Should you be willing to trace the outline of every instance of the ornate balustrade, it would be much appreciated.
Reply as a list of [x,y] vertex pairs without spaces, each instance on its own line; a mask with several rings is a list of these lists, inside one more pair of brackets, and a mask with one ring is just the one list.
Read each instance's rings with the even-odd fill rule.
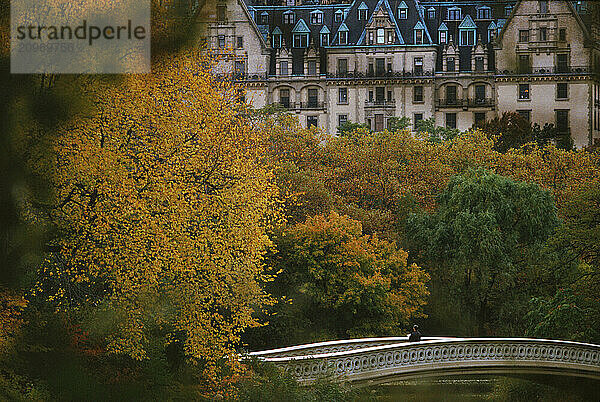
[[[408,336],[402,337],[363,338],[355,339],[328,341],[288,347],[248,353],[249,356],[262,358],[269,357],[285,357],[298,356],[313,355],[340,352],[345,351],[392,344],[404,343],[408,341]],[[443,337],[426,337],[422,340],[429,340],[452,339]]]
[[[563,341],[515,338],[451,338],[428,340],[417,343],[407,343],[403,337],[399,343],[378,344],[378,342],[395,342],[393,337],[386,341],[380,339],[370,341],[360,340],[354,344],[348,341],[340,344],[326,343],[307,345],[270,351],[256,352],[250,355],[272,362],[290,372],[301,382],[308,383],[321,376],[332,375],[347,381],[375,383],[428,375],[451,375],[463,373],[540,373],[582,376],[600,380],[600,345]],[[337,347],[350,349],[335,351],[329,351]],[[298,351],[300,355],[292,355]]]

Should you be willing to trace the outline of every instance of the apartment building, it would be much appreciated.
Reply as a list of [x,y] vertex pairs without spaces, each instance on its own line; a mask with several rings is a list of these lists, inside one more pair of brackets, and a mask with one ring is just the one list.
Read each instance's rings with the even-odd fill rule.
[[278,103],[297,115],[303,124],[317,126],[332,132],[345,121],[367,123],[373,130],[383,130],[391,117],[407,116],[414,122],[434,116],[436,124],[464,130],[508,111],[517,111],[534,123],[554,123],[561,132],[570,134],[578,148],[600,142],[600,7],[597,2],[579,1],[476,1],[359,0],[350,3],[308,0],[255,0],[251,4],[240,0],[217,0],[198,9],[197,18],[200,29],[199,43],[207,43],[211,49],[228,54],[223,71],[246,83],[248,100],[256,107]]

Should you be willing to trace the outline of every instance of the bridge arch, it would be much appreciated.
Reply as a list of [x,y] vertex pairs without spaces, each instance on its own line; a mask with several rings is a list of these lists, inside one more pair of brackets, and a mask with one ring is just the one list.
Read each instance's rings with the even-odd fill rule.
[[426,376],[442,376],[462,374],[555,374],[600,379],[600,345],[554,340],[519,338],[430,338],[418,343],[408,343],[405,338],[372,338],[365,340],[354,340],[319,343],[252,353],[249,355],[272,362],[288,371],[302,383],[309,383],[322,376],[330,375],[350,382],[372,384]]

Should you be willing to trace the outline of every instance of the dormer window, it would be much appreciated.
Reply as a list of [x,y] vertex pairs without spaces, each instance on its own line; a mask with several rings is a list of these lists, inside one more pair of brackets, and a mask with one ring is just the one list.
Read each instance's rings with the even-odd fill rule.
[[308,38],[310,31],[307,26],[303,19],[299,19],[292,31],[293,37],[293,48],[304,48],[308,47]]
[[345,24],[346,23],[342,23],[338,31],[338,44],[342,45],[346,45],[347,43],[347,37],[349,29],[348,28]]
[[260,24],[263,25],[268,25],[269,17],[268,13],[266,12],[262,12],[260,16]]
[[476,32],[477,27],[470,15],[467,15],[464,19],[459,26],[459,37],[460,41],[459,46],[474,46],[475,42],[475,38]]
[[295,13],[291,11],[287,11],[283,13],[283,20],[284,24],[286,24],[290,25],[295,23]]
[[378,28],[376,32],[377,32],[377,44],[384,44],[385,42],[385,29],[383,28]]
[[491,19],[491,9],[487,6],[481,6],[477,11],[477,18],[480,19]]
[[366,21],[368,17],[368,8],[364,2],[358,7],[358,18],[359,22],[361,20]]
[[505,16],[509,16],[510,15],[512,11],[512,7],[511,5],[507,5],[506,7],[505,5]]
[[329,46],[329,38],[330,32],[327,26],[325,25],[324,25],[321,30],[320,33],[320,45],[323,46]]
[[313,25],[317,25],[322,24],[323,18],[323,12],[319,11],[313,11],[310,16],[311,24]]
[[334,22],[342,22],[343,16],[343,12],[341,10],[337,10],[334,14]]
[[296,48],[306,48],[308,45],[308,35],[304,34],[294,34],[293,39],[293,47]]
[[408,15],[408,7],[405,2],[404,0],[399,4],[398,9],[398,18],[401,19],[407,19]]
[[414,44],[423,44],[423,30],[419,29],[416,29],[414,32],[415,40]]
[[461,10],[460,8],[456,7],[452,7],[447,10],[448,14],[448,20],[460,20],[462,19]]
[[442,44],[446,44],[447,42],[447,31],[439,31],[439,43]]
[[273,48],[281,48],[282,46],[282,33],[278,26],[273,30],[272,36]]
[[436,13],[435,9],[433,8],[429,8],[428,11],[428,19],[435,19]]
[[339,35],[339,44],[342,45],[346,45],[347,43],[347,32],[340,32]]
[[539,2],[539,6],[540,14],[547,14],[548,12],[548,1],[546,0],[540,0]]

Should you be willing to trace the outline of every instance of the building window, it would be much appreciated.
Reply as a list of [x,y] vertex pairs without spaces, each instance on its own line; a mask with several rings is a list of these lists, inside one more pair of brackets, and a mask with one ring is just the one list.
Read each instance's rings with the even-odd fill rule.
[[283,14],[283,18],[284,24],[294,24],[295,20],[295,14],[292,12],[287,12]]
[[451,7],[453,8],[448,9],[448,20],[461,20],[461,9],[456,7]]
[[486,118],[486,113],[482,112],[477,112],[475,113],[474,114],[474,123],[475,127],[481,127],[485,124]]
[[416,86],[414,87],[413,88],[413,102],[416,103],[422,103],[423,101],[423,86]]
[[477,18],[480,19],[490,19],[491,17],[491,12],[490,8],[486,7],[482,7],[477,10]]
[[348,120],[348,115],[346,114],[341,114],[339,115],[338,116],[338,126],[343,126]]
[[387,38],[388,43],[394,43],[394,31],[392,30],[388,30],[387,33],[388,33]]
[[273,47],[276,48],[281,48],[282,41],[282,37],[281,34],[274,34],[273,37]]
[[519,66],[518,72],[521,74],[530,74],[531,72],[530,60],[530,56],[528,55],[519,55]]
[[440,44],[446,44],[447,42],[447,31],[439,31],[439,40]]
[[325,33],[321,34],[321,46],[329,46],[329,35],[328,33]]
[[423,113],[415,113],[414,116],[413,121],[415,131],[416,130],[420,121],[424,120]]
[[375,71],[377,76],[384,76],[385,74],[385,59],[383,58],[376,58],[375,61]]
[[317,89],[311,88],[313,89],[308,89],[308,107],[311,108],[317,108],[318,106],[318,93]]
[[446,101],[448,105],[453,105],[457,103],[457,87],[454,85],[450,85],[446,86]]
[[398,16],[399,14],[399,19],[407,19],[407,14],[408,10],[405,8],[401,8],[397,11],[399,11]]
[[450,72],[455,72],[456,70],[456,62],[454,57],[448,57],[447,60],[447,71]]
[[482,57],[475,57],[475,71],[484,71],[484,58]]
[[505,15],[506,17],[510,16],[510,15],[512,11],[512,6],[508,5],[506,6],[505,7]]
[[225,22],[226,20],[226,6],[222,5],[218,5],[216,11],[217,9],[217,21],[220,22]]
[[530,98],[530,89],[529,84],[519,84],[519,100],[529,100]]
[[531,120],[531,110],[517,110],[517,113],[522,117],[529,123]]
[[475,88],[475,99],[476,103],[481,103],[485,102],[486,94],[486,86],[484,85],[476,85]]
[[280,75],[288,75],[289,73],[288,65],[288,61],[281,61],[280,64]]
[[377,44],[384,44],[385,42],[385,29],[381,28],[380,28],[376,30],[377,34]]
[[268,25],[269,16],[267,12],[263,12],[260,17],[260,24],[264,25]]
[[460,31],[460,46],[473,46],[475,42],[475,30],[468,29],[468,30],[464,29]]
[[348,60],[346,59],[338,59],[337,64],[337,72],[342,75],[347,74],[348,70]]
[[220,48],[224,48],[225,46],[225,35],[219,35],[218,38],[218,47]]
[[317,75],[317,64],[315,60],[309,60],[308,63],[308,74],[312,76],[315,75]]
[[243,76],[245,73],[245,62],[243,61],[235,61],[234,69],[235,73],[236,76],[239,77]]
[[563,42],[566,41],[566,30],[565,28],[561,28],[560,30],[559,28],[559,40]]
[[434,8],[430,8],[428,11],[428,18],[431,19],[435,19],[435,17],[436,13]]
[[384,103],[385,99],[385,87],[376,87],[375,90],[375,101],[380,104]]
[[338,91],[338,103],[341,104],[347,104],[348,102],[348,97],[347,88],[339,88]]
[[237,43],[236,41],[237,47],[238,49],[242,49],[244,47],[243,44],[243,38],[242,36],[238,36],[237,39]]
[[315,25],[322,24],[323,14],[320,12],[314,12],[312,13],[311,14],[311,24]]
[[547,41],[547,28],[543,27],[542,26],[539,30],[539,41],[543,42]]
[[539,1],[539,8],[540,14],[547,14],[548,12],[548,1],[546,0],[543,0]]
[[296,48],[306,48],[308,45],[308,34],[294,34],[293,37],[293,46]]
[[557,54],[556,57],[556,72],[559,73],[567,73],[569,69],[568,68],[568,54]]
[[290,90],[288,89],[281,89],[279,93],[280,93],[280,104],[287,109],[291,108],[290,107]]
[[568,84],[566,83],[557,83],[557,87],[556,96],[557,99],[567,99],[568,97]]
[[318,117],[316,116],[307,116],[307,128],[314,127],[318,127],[317,121],[318,123]]
[[569,110],[557,110],[555,111],[556,117],[556,128],[559,134],[565,134],[569,132]]
[[366,21],[367,19],[368,12],[368,8],[364,7],[366,8],[359,8],[358,13],[358,20],[362,20]]
[[423,57],[415,57],[414,60],[414,70],[413,70],[415,75],[423,75]]
[[446,113],[445,116],[446,123],[446,127],[452,129],[456,129],[457,125],[457,121],[456,117],[457,117],[456,113]]
[[339,32],[339,43],[340,45],[344,45],[347,44],[347,32],[343,31],[341,32]]
[[342,20],[343,12],[341,10],[337,10],[334,15],[334,21],[338,23],[343,21]]
[[519,42],[524,43],[529,42],[529,30],[519,30]]
[[415,44],[423,44],[423,30],[419,29],[418,29],[414,31],[415,33]]

